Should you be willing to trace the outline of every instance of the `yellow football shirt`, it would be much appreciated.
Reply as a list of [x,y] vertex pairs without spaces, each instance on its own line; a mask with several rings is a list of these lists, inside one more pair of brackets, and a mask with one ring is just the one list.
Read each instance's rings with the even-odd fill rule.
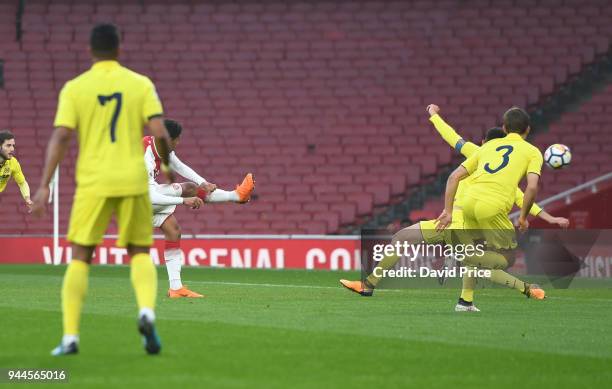
[[23,173],[20,165],[18,161],[14,156],[10,159],[5,161],[0,167],[0,192],[4,191],[11,177],[13,177],[16,183],[21,187],[26,181],[25,177]]
[[470,181],[470,185],[465,191],[465,196],[496,206],[500,212],[508,212],[516,200],[516,190],[521,179],[529,173],[541,174],[543,159],[542,155],[538,149],[526,141],[519,134],[511,133],[505,137],[489,141],[467,159],[462,164],[473,177]]
[[57,112],[54,123],[54,127],[64,127],[78,131],[79,153],[76,169],[77,191],[90,192],[98,196],[107,197],[132,196],[148,192],[148,178],[144,162],[144,152],[142,145],[143,127],[150,119],[163,113],[162,107],[154,86],[150,79],[122,66],[116,61],[109,60],[96,62],[89,70],[66,83],[60,93]]
[[[438,132],[445,141],[463,155],[464,157],[468,158],[480,149],[480,146],[465,140],[449,125],[437,114],[430,117],[430,120]],[[461,208],[465,191],[476,176],[472,175],[460,181],[456,194],[454,206]],[[518,187],[516,189],[514,202],[519,208],[522,207],[524,194]],[[534,203],[530,211],[531,215],[536,216],[542,211],[541,207]]]

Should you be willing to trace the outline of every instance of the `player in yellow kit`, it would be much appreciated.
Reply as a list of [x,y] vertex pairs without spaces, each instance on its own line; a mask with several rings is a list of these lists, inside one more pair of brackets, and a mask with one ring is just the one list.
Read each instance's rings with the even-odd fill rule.
[[[449,177],[446,188],[444,209],[437,221],[437,230],[440,231],[452,225],[452,215],[457,189],[461,180],[471,176],[470,183],[463,197],[463,210],[464,228],[469,231],[478,231],[479,236],[473,238],[483,238],[487,243],[487,249],[482,256],[467,256],[463,263],[467,266],[490,270],[490,280],[518,290],[527,296],[540,300],[545,298],[545,293],[538,285],[531,285],[516,278],[504,271],[512,261],[515,247],[514,227],[507,216],[514,201],[515,189],[523,177],[527,177],[527,185],[518,223],[520,231],[525,231],[528,227],[527,216],[535,200],[543,159],[539,150],[524,140],[530,129],[529,115],[522,109],[513,107],[503,115],[503,129],[509,134],[505,137],[493,140],[484,145],[459,166]],[[468,295],[467,303],[471,302]]]
[[153,83],[146,77],[121,66],[118,61],[120,36],[117,28],[111,24],[99,24],[92,29],[90,37],[90,49],[94,64],[90,70],[67,82],[61,91],[54,124],[55,130],[49,143],[40,186],[34,199],[33,213],[42,216],[49,193],[48,186],[55,168],[63,158],[73,134],[78,131],[79,153],[76,168],[76,187],[67,239],[71,242],[73,257],[65,273],[62,289],[62,305],[64,334],[60,345],[52,351],[52,356],[78,353],[80,314],[87,289],[89,266],[95,247],[102,242],[103,235],[114,213],[116,217],[119,231],[117,246],[126,247],[131,258],[131,278],[139,309],[138,328],[143,337],[146,353],[159,354],[161,345],[154,326],[154,310],[157,287],[156,270],[149,255],[149,248],[152,243],[152,210],[148,192],[148,182],[141,139],[145,123],[158,141],[158,150],[162,160],[162,169],[171,180],[168,162],[169,138],[163,123],[163,111]]
[[[399,231],[392,237],[392,245],[396,242],[415,244],[423,242],[430,244],[445,242],[446,238],[444,232],[436,230],[436,219],[420,222]],[[465,140],[438,115],[440,108],[433,104],[427,107],[431,121],[442,138],[451,146],[467,158],[479,150],[480,146]],[[466,179],[460,182],[455,198],[455,203],[452,214],[453,220],[449,230],[464,228],[462,205],[462,197],[470,183],[470,179]],[[380,280],[373,272],[365,279],[365,286],[359,281],[340,280],[341,284],[351,290],[365,296],[370,296]],[[536,204],[530,210],[531,215],[539,217],[551,224],[565,228],[570,224],[567,219],[550,215]],[[500,128],[493,128],[488,130],[481,144],[491,140],[505,137],[506,133]],[[391,269],[397,262],[400,257],[393,255],[384,258],[378,265],[381,269]],[[520,208],[523,204],[523,192],[517,187],[515,193],[515,204]]]
[[14,136],[10,131],[6,130],[4,131],[0,131],[0,193],[4,191],[11,177],[14,179],[20,190],[21,194],[28,209],[31,209],[32,202],[30,198],[30,189],[18,161],[14,156],[15,148],[15,141]]

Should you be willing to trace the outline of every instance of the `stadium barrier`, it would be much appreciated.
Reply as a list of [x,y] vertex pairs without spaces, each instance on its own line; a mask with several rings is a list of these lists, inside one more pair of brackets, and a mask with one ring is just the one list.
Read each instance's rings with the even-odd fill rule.
[[[210,267],[286,269],[355,270],[360,267],[360,242],[358,236],[292,235],[197,235],[190,238],[182,239],[181,248],[185,265],[197,267],[203,266]],[[0,245],[4,248],[0,252],[0,263],[27,263],[56,265],[68,263],[71,257],[71,249],[64,238],[59,238],[59,246],[54,254],[53,237],[37,237],[14,236],[0,238]],[[128,262],[127,250],[115,246],[115,237],[111,236],[105,238],[102,244],[96,250],[93,263],[107,265],[122,265]],[[157,264],[163,264],[164,239],[156,239],[151,251],[152,260]]]
[[[346,271],[361,269],[362,257],[368,255],[362,251],[362,242],[359,236],[307,235],[191,235],[181,240],[181,250],[185,266],[194,267],[236,268],[253,269],[292,269]],[[68,263],[71,258],[71,249],[64,237],[60,237],[58,249],[54,254],[53,236],[6,236],[0,236],[0,264],[36,264],[59,265]],[[590,278],[612,278],[612,230],[579,230],[574,232],[568,231],[559,233],[573,235],[583,242],[576,245],[574,241],[568,243],[571,250],[578,253],[581,264],[576,276]],[[108,235],[96,250],[93,263],[103,265],[124,265],[130,263],[126,249],[115,246],[116,236]],[[529,253],[519,250],[515,263],[509,270],[518,274],[529,274],[533,272],[529,270]],[[155,236],[154,245],[151,249],[151,257],[155,264],[163,265],[164,240],[162,236]],[[541,260],[541,253],[531,253],[535,261]],[[543,233],[551,233],[556,236],[555,231],[538,230]],[[585,246],[585,240],[591,241]]]

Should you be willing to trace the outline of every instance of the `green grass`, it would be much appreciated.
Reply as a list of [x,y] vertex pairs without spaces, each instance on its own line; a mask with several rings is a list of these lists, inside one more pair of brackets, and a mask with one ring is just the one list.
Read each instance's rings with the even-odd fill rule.
[[342,277],[358,277],[357,273],[210,269],[183,269],[183,278],[192,289],[205,293],[208,298],[200,300],[168,300],[164,295],[167,285],[164,268],[159,268],[158,328],[163,344],[162,355],[150,357],[144,354],[136,328],[136,310],[127,267],[95,267],[91,270],[90,286],[82,321],[81,354],[55,359],[47,354],[60,341],[61,325],[59,293],[64,267],[3,265],[0,272],[0,368],[64,368],[69,370],[71,387],[107,387],[311,388],[370,388],[419,387],[424,388],[475,387],[544,388],[606,387],[612,380],[612,289],[549,290],[550,298],[543,302],[528,300],[513,290],[491,289],[477,291],[477,302],[482,311],[478,314],[453,313],[457,290],[446,289],[381,290],[372,298],[363,298],[338,287],[337,279]]

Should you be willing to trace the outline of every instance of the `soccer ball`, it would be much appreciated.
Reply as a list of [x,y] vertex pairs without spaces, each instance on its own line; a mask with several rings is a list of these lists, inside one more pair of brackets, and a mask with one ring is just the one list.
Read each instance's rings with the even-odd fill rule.
[[558,169],[563,168],[569,165],[572,159],[570,148],[562,144],[553,144],[547,148],[544,154],[544,160],[547,166],[553,169]]

